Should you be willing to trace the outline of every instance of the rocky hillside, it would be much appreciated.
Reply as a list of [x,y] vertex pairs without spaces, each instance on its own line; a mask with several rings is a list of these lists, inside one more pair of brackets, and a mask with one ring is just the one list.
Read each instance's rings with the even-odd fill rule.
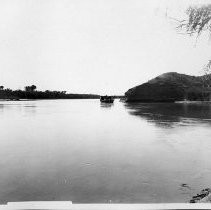
[[186,99],[189,100],[210,100],[210,90],[209,85],[211,82],[211,77],[199,76],[199,77],[176,73],[177,72],[170,72],[161,75],[141,85],[132,88],[128,90],[125,94],[127,101],[156,102],[172,102]]

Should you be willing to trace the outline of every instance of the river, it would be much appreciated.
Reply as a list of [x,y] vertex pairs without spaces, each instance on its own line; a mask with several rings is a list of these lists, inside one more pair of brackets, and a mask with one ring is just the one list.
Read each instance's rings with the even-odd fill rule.
[[211,186],[211,104],[177,104],[159,103],[155,104],[139,103],[126,104],[116,100],[113,105],[102,104],[97,100],[38,100],[36,101],[0,101],[0,203],[4,203],[12,201],[36,201],[40,200],[51,201],[71,201],[75,203],[159,203],[188,202],[192,197],[203,189]]

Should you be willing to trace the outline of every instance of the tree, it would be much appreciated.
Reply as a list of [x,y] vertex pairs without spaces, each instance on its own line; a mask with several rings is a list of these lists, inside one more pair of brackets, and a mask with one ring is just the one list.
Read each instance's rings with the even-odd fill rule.
[[206,4],[208,5],[196,6],[190,6],[186,11],[188,18],[184,20],[181,20],[179,26],[176,28],[181,29],[185,29],[186,33],[191,35],[196,34],[198,37],[204,31],[209,31],[207,32],[211,33],[211,4]]
[[4,86],[0,86],[0,90],[3,90],[4,88]]
[[204,74],[202,78],[203,84],[205,89],[206,88],[210,88],[211,84],[211,60],[209,60],[207,64],[204,66],[203,71]]
[[30,86],[25,86],[25,91],[30,92],[31,92],[35,91],[37,87],[34,85]]
[[37,87],[34,85],[32,85],[31,88],[32,91],[35,91]]
[[[185,30],[186,33],[190,35],[196,35],[197,39],[200,36],[202,32],[208,32],[211,37],[211,4],[206,4],[208,5],[194,6],[190,6],[186,11],[188,18],[178,22],[180,22],[177,28],[181,30]],[[204,89],[205,88],[210,88],[211,84],[211,60],[209,60],[207,64],[204,66],[203,71],[202,81]]]

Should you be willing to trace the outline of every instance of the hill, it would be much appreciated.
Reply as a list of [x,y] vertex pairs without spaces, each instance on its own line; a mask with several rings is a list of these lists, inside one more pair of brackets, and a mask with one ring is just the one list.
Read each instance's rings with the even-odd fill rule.
[[128,90],[125,94],[127,101],[132,102],[136,101],[147,102],[171,102],[183,100],[210,100],[210,90],[209,85],[211,82],[211,75],[205,76],[192,76],[178,73],[174,72],[169,72],[161,75],[145,83],[138,86],[132,88]]

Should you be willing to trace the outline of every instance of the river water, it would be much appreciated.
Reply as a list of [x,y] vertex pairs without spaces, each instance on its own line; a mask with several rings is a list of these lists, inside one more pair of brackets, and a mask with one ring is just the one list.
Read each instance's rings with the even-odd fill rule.
[[0,101],[0,202],[5,203],[11,201],[35,201],[39,200],[52,201],[71,201],[75,203],[155,203],[188,202],[192,197],[203,189],[211,186],[211,104],[154,104],[140,103],[126,104],[116,100],[113,105],[100,104],[99,100],[43,100],[41,101]]

